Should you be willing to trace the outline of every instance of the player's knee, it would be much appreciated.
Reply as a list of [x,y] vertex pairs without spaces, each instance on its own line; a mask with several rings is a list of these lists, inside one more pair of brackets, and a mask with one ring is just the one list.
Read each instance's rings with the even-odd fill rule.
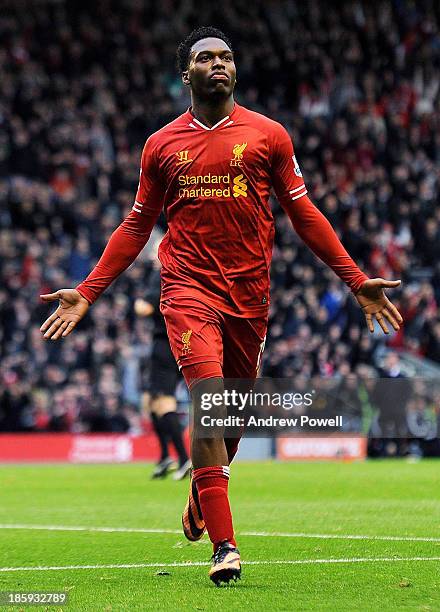
[[224,459],[225,449],[223,439],[219,438],[202,438],[192,437],[191,453],[194,468],[207,466],[208,465],[222,465],[226,464]]
[[204,414],[209,413],[210,417],[223,418],[226,413],[226,407],[223,400],[224,388],[224,382],[222,377],[213,377],[211,378],[202,380],[195,384],[191,390],[192,404],[195,416],[199,418]]

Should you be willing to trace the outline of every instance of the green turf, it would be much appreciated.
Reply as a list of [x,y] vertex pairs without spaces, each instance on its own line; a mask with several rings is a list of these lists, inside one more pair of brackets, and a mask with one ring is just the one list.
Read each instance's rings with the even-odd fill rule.
[[[233,465],[230,488],[236,531],[385,536],[411,536],[439,538],[437,542],[396,541],[237,535],[244,562],[249,561],[416,557],[440,557],[440,464],[432,460],[416,463],[389,461],[385,462],[293,464],[262,463]],[[421,560],[384,562],[244,565],[242,581],[229,588],[215,588],[207,578],[207,567],[133,568],[0,572],[0,591],[68,590],[70,605],[46,609],[72,611],[202,610],[377,611],[399,610],[440,611],[440,561]],[[87,466],[60,466],[0,466],[0,525],[9,524],[178,529],[188,484],[170,481],[149,481],[150,465]],[[208,562],[211,552],[208,541],[189,545],[179,534],[164,534],[6,529],[0,527],[0,568],[15,567],[189,562]],[[13,607],[9,610],[42,610],[35,607]]]

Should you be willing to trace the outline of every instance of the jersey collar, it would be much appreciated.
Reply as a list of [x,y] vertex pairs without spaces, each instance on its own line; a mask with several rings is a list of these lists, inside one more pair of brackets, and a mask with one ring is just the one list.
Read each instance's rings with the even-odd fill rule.
[[236,102],[234,102],[234,106],[232,112],[211,127],[205,125],[193,116],[190,106],[188,109],[187,114],[189,122],[188,124],[191,128],[200,130],[211,131],[233,124],[238,110],[238,106]]

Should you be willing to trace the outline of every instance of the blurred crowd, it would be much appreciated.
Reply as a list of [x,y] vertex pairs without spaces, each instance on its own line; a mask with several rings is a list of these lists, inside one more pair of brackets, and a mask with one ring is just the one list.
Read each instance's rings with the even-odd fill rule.
[[130,210],[138,181],[140,153],[147,136],[188,108],[189,98],[175,66],[175,48],[194,26],[214,25],[225,30],[235,45],[238,76],[237,101],[282,122],[291,134],[311,198],[332,223],[350,253],[366,274],[404,281],[392,297],[405,319],[404,329],[386,339],[379,332],[369,336],[360,312],[348,290],[300,241],[276,201],[272,202],[276,225],[269,333],[263,364],[264,376],[346,376],[367,365],[374,375],[377,351],[385,344],[440,362],[440,209],[438,205],[440,174],[440,5],[433,0],[335,3],[331,6],[323,1],[224,0],[219,7],[193,0],[145,0],[49,1],[3,0],[0,25],[0,430],[107,431],[140,431],[143,425],[138,406],[148,371],[152,323],[134,315],[134,299],[143,297],[156,246],[166,227],[162,219],[141,257],[92,308],[89,314],[67,341],[45,342],[38,328],[52,309],[39,302],[39,294],[77,284],[97,261],[112,231]]

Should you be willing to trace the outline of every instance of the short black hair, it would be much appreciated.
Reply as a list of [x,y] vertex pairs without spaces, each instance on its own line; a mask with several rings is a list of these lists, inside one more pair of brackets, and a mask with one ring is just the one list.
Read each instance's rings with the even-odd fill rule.
[[194,44],[200,40],[207,38],[218,38],[224,41],[232,51],[232,44],[228,37],[220,30],[210,26],[200,27],[192,31],[179,45],[177,49],[177,65],[181,73],[188,69],[191,50]]

